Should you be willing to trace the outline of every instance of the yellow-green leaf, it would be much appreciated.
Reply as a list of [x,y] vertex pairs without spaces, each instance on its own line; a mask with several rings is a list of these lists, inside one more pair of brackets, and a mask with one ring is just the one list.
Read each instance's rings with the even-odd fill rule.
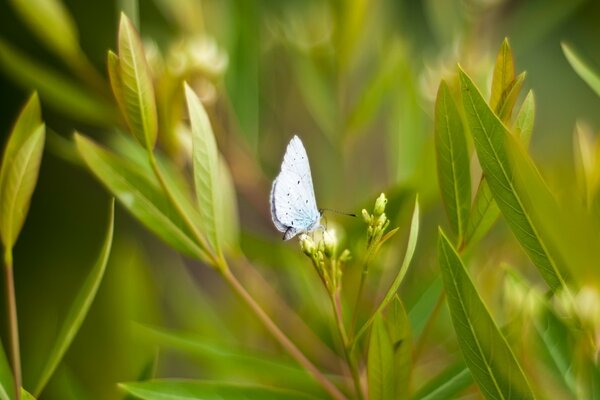
[[39,397],[47,383],[55,371],[79,330],[86,316],[95,297],[105,272],[112,245],[114,229],[114,198],[110,204],[108,226],[103,244],[96,262],[94,266],[83,283],[71,306],[44,367],[34,391],[36,397]]
[[11,0],[13,6],[23,20],[34,33],[52,50],[61,56],[71,60],[76,59],[80,53],[80,49],[77,29],[73,19],[64,5],[60,0]]
[[34,93],[21,113],[11,134],[5,150],[0,171],[0,213],[2,217],[0,221],[0,235],[5,248],[9,249],[13,247],[21,230],[28,211],[31,198],[36,184],[43,151],[45,135],[45,126],[41,121],[40,107],[38,96]]
[[564,54],[570,64],[575,71],[590,87],[596,94],[600,96],[600,77],[597,72],[593,71],[576,53],[573,49],[565,43],[562,43],[561,46]]
[[125,110],[125,117],[132,134],[148,149],[152,149],[156,141],[158,125],[154,89],[151,74],[145,56],[144,50],[138,33],[128,17],[122,13],[120,20],[118,40],[118,61],[123,106]]
[[36,400],[36,398],[28,392],[25,389],[21,388],[21,399],[24,400]]
[[526,147],[529,145],[533,129],[535,117],[535,101],[533,91],[530,90],[523,102],[517,114],[514,126],[513,132],[516,137],[519,137]]
[[377,313],[373,323],[370,339],[369,346],[367,367],[368,387],[369,400],[384,400],[393,399],[395,389],[394,362],[393,349],[391,341],[383,320],[381,314]]
[[462,240],[467,227],[471,198],[471,182],[469,157],[464,128],[458,111],[446,82],[442,80],[438,92],[435,109],[435,142],[438,177],[440,191],[452,229],[458,236],[458,243]]
[[506,91],[509,86],[515,79],[515,69],[513,56],[508,39],[505,38],[497,55],[492,81],[492,90],[489,104],[493,110],[498,111]]
[[0,400],[13,400],[15,396],[14,381],[11,369],[2,344],[0,344]]
[[125,116],[126,112],[123,96],[122,82],[120,72],[120,62],[118,56],[113,52],[109,50],[107,58],[107,66],[111,87],[117,104],[122,115]]
[[206,230],[206,234],[210,242],[218,255],[221,251],[221,245],[219,236],[221,211],[218,209],[221,208],[219,182],[219,155],[213,131],[207,114],[199,99],[193,90],[185,83],[185,93],[192,132],[193,154],[193,164],[195,188],[198,206],[202,219],[202,223]]
[[75,139],[79,153],[88,167],[119,201],[127,209],[142,223],[167,243],[183,253],[196,258],[206,259],[206,255],[195,241],[176,209],[174,209],[162,190],[154,175],[150,172],[150,168],[142,169],[138,164],[117,156],[80,134],[76,134]]
[[534,397],[526,377],[502,333],[499,329],[482,300],[459,256],[440,228],[439,234],[438,247],[439,262],[453,324],[463,357],[482,393],[488,399],[533,399]]
[[522,72],[512,81],[506,89],[498,105],[496,112],[501,121],[508,125],[510,123],[513,109],[520,93],[526,76],[526,72]]
[[507,138],[511,134],[489,107],[471,80],[464,71],[460,70],[460,75],[463,103],[467,119],[482,169],[494,198],[513,233],[538,269],[550,288],[554,291],[565,287],[564,279],[554,255],[549,252],[547,239],[540,234],[539,228],[532,219],[531,210],[525,208],[521,194],[515,188],[513,174],[505,146]]
[[393,372],[395,377],[394,394],[394,399],[405,398],[409,391],[410,375],[412,367],[412,340],[409,319],[403,304],[397,294],[387,310],[386,321],[393,352]]

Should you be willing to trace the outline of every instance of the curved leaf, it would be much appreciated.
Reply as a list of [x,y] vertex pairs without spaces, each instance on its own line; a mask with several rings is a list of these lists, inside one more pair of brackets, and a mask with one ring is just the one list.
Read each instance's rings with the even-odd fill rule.
[[369,400],[386,400],[394,398],[395,386],[393,347],[382,317],[381,313],[377,313],[373,323],[370,339],[369,346],[367,367],[368,387]]
[[481,166],[490,187],[491,192],[513,233],[538,269],[550,288],[554,291],[565,286],[564,279],[559,269],[557,260],[548,250],[547,238],[542,237],[531,216],[531,210],[525,209],[520,193],[515,189],[513,173],[505,146],[506,138],[511,134],[488,106],[469,77],[460,69],[460,77],[464,107]]
[[222,253],[219,235],[221,229],[220,212],[221,205],[219,183],[219,156],[216,142],[208,116],[198,97],[189,86],[185,83],[185,93],[192,131],[194,179],[198,206],[206,232],[211,244],[218,254]]
[[588,85],[596,94],[600,96],[600,77],[597,72],[593,71],[575,52],[570,46],[565,43],[561,43],[561,47],[565,56],[572,67],[579,76],[579,77],[585,81]]
[[36,383],[34,394],[38,397],[53,374],[71,344],[83,322],[95,297],[105,272],[112,245],[114,229],[114,198],[111,202],[109,213],[109,221],[104,242],[96,262],[94,266],[83,283],[76,297],[71,306],[56,340],[49,357],[43,369],[37,384]]
[[156,141],[158,125],[156,105],[153,84],[149,68],[147,64],[142,44],[138,33],[129,19],[125,14],[121,12],[118,40],[119,73],[121,81],[122,104],[125,110],[125,118],[132,133],[137,139],[142,144],[148,149],[152,149]]
[[447,84],[442,80],[438,92],[435,109],[435,141],[438,177],[442,198],[452,229],[458,236],[458,244],[462,241],[467,225],[471,199],[471,182],[469,157],[464,128],[459,114]]
[[29,207],[32,195],[36,185],[43,151],[45,136],[45,126],[41,121],[40,107],[38,96],[34,93],[19,116],[11,134],[5,150],[0,171],[0,213],[2,217],[0,221],[0,236],[6,249],[11,249],[14,245],[23,226]]
[[462,353],[466,363],[486,399],[533,399],[534,397],[528,382],[521,367],[517,361],[505,338],[497,326],[472,282],[460,258],[440,228],[439,234],[438,249],[439,262],[453,324]]
[[473,384],[473,376],[462,360],[445,369],[442,373],[431,379],[410,398],[413,400],[431,400],[457,398],[460,393],[464,391]]
[[75,138],[77,149],[88,167],[119,201],[126,208],[142,223],[167,243],[183,253],[193,257],[205,259],[205,255],[196,242],[177,212],[165,196],[154,176],[150,173],[144,174],[139,165],[119,157],[104,149],[80,134],[76,134]]
[[211,400],[234,399],[257,400],[307,400],[312,398],[298,392],[275,388],[259,386],[243,385],[219,382],[184,380],[152,380],[141,382],[123,383],[118,385],[124,390],[139,399],[148,400]]

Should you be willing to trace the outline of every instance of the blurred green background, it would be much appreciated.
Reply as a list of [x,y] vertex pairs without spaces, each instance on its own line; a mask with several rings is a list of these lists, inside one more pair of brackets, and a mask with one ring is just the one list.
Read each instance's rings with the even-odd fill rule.
[[[177,68],[185,52],[200,52],[199,61],[185,74],[204,95],[220,148],[230,166],[237,190],[242,249],[277,292],[331,344],[333,338],[314,273],[293,242],[282,243],[269,218],[268,193],[290,135],[299,134],[307,147],[319,206],[352,211],[368,206],[382,190],[389,194],[392,220],[404,233],[383,256],[378,274],[385,275],[402,254],[414,193],[419,192],[423,209],[423,226],[416,258],[401,292],[408,309],[436,282],[435,239],[438,224],[446,224],[437,187],[433,146],[433,103],[439,80],[454,74],[457,61],[488,91],[496,51],[504,37],[510,38],[518,71],[527,70],[526,88],[536,93],[537,117],[530,151],[555,189],[568,192],[572,177],[572,133],[577,120],[585,121],[595,131],[600,124],[600,100],[572,70],[560,49],[561,40],[572,44],[592,65],[599,66],[600,3],[596,1],[535,0],[319,1],[139,1],[63,1],[78,29],[81,48],[101,75],[106,77],[106,50],[116,48],[118,12],[124,8],[139,25],[153,68]],[[168,350],[138,324],[197,334],[226,348],[241,346],[276,355],[278,349],[212,271],[183,258],[140,226],[124,210],[117,208],[115,243],[106,275],[89,315],[42,399],[122,399],[115,383],[151,376],[204,377],[243,381],[248,373],[227,367],[236,361]],[[110,196],[86,170],[66,160],[55,137],[48,144],[27,222],[15,250],[15,269],[25,381],[36,378],[67,308],[93,262],[102,240]],[[0,0],[0,39],[45,69],[51,69],[94,96],[103,96],[90,88],[25,26],[9,1]],[[497,265],[505,260],[520,266],[534,280],[540,280],[501,220],[473,258],[482,283],[497,288]],[[44,121],[60,137],[69,138],[75,128],[105,142],[115,130],[115,121],[89,121],[67,112],[41,94]],[[4,143],[18,112],[33,88],[0,64],[0,134]],[[458,357],[456,344],[446,337],[448,330],[438,329],[416,371],[416,383]],[[330,223],[346,236],[350,249],[361,255],[362,221],[330,216]],[[173,158],[185,158],[185,142],[163,140],[161,148]],[[356,286],[357,269],[348,271],[348,291]],[[260,285],[241,279],[261,297]],[[377,280],[373,279],[369,291],[375,297]],[[448,325],[447,315],[437,323]]]

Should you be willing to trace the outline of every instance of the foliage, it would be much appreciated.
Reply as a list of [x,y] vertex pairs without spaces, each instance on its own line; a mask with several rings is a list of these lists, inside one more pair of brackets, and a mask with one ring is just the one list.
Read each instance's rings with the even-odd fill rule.
[[[600,76],[581,42],[567,29],[600,7],[584,2],[441,2],[379,1],[272,2],[118,1],[118,18],[109,4],[52,0],[11,0],[9,16],[0,15],[0,22],[18,18],[18,36],[0,29],[0,66],[10,94],[26,88],[29,97],[6,137],[0,170],[0,220],[6,305],[0,352],[0,399],[300,399],[591,398],[600,397],[600,277],[596,260],[600,259],[600,143],[595,136]],[[286,142],[297,132],[307,147],[318,205],[363,212],[355,219],[324,212],[321,229],[299,235],[299,243],[283,243],[271,223],[268,194]],[[572,155],[559,135],[575,121]],[[560,59],[535,58],[549,41]],[[100,241],[101,249],[89,272],[82,268]],[[560,43],[555,31],[576,44]],[[10,124],[15,112],[0,114]],[[102,222],[108,202],[109,226]]]

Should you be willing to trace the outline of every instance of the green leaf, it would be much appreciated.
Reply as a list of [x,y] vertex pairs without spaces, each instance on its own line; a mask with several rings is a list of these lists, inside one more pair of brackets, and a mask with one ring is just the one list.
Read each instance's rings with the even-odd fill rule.
[[28,392],[25,389],[21,388],[21,399],[24,400],[36,400],[36,398]]
[[487,180],[482,176],[474,199],[469,218],[462,247],[475,243],[481,239],[486,234],[496,221],[500,213],[500,211],[494,199]]
[[409,391],[410,375],[412,364],[412,341],[408,316],[400,299],[397,294],[388,309],[385,321],[386,321],[393,352],[393,368],[395,384],[394,387],[394,399],[404,398]]
[[132,133],[137,139],[142,144],[149,150],[153,149],[156,141],[158,125],[155,97],[151,74],[145,56],[144,50],[138,33],[126,14],[121,13],[118,40],[118,69],[121,81],[120,91],[125,112],[125,118]]
[[83,283],[69,310],[46,363],[43,369],[37,384],[35,386],[35,396],[39,397],[47,383],[55,371],[79,330],[92,304],[104,275],[111,250],[114,230],[114,198],[111,202],[109,213],[109,221],[104,241],[96,262],[94,266]]
[[504,123],[509,124],[511,120],[512,113],[514,106],[522,88],[526,75],[526,73],[524,72],[517,76],[513,82],[509,85],[504,94],[502,99],[498,106],[496,113],[500,119]]
[[237,250],[240,230],[239,223],[237,201],[235,188],[229,168],[223,156],[219,157],[219,166],[218,170],[219,176],[218,182],[219,182],[218,190],[220,198],[218,203],[220,206],[216,209],[219,213],[217,220],[220,223],[216,226],[219,231],[217,235],[222,241],[224,247],[231,251]]
[[455,398],[473,384],[473,376],[462,360],[445,369],[442,373],[431,379],[410,398],[413,400],[427,400],[448,399]]
[[460,258],[440,228],[438,246],[438,256],[451,316],[456,335],[466,363],[485,397],[489,399],[533,399],[534,397],[523,371],[513,354],[505,338],[497,326],[482,300],[467,272]]
[[57,110],[79,121],[105,126],[112,124],[116,118],[112,105],[91,94],[63,76],[31,59],[24,55],[0,38],[0,68],[20,85],[28,89],[33,88],[38,91],[42,99]]
[[439,185],[441,194],[452,229],[458,236],[458,244],[462,241],[467,225],[471,199],[471,182],[469,157],[464,128],[459,114],[447,84],[443,79],[439,86],[435,109],[435,142]]
[[533,129],[535,117],[535,101],[533,91],[530,90],[523,102],[517,114],[514,127],[513,132],[516,137],[519,137],[526,147],[529,145]]
[[515,70],[513,54],[508,39],[505,38],[497,55],[492,81],[492,87],[489,105],[494,110],[498,112],[503,102],[503,99],[506,95],[506,91],[515,79]]
[[149,172],[149,167],[145,170],[138,164],[119,157],[99,146],[89,139],[77,133],[75,139],[77,149],[88,167],[119,201],[127,209],[141,222],[149,229],[171,246],[183,253],[196,258],[206,259],[206,256],[194,240],[192,235],[187,229],[178,212],[172,206],[161,189],[153,174]]
[[27,25],[37,36],[41,40],[51,49],[61,56],[68,59],[76,59],[80,53],[78,34],[74,21],[68,11],[60,0],[11,0],[12,5]]
[[19,116],[12,131],[5,150],[0,169],[0,213],[2,217],[0,223],[0,236],[6,249],[11,249],[14,245],[23,226],[29,207],[32,195],[36,185],[43,152],[45,136],[45,126],[41,120],[40,106],[38,97],[35,92],[31,97]]
[[412,216],[410,229],[406,252],[401,266],[394,280],[387,291],[384,297],[380,302],[370,318],[364,323],[355,336],[352,345],[353,349],[359,339],[367,330],[378,314],[380,314],[390,301],[394,299],[395,295],[405,276],[413,256],[416,248],[419,230],[419,209],[418,196],[415,202],[415,207]]
[[192,131],[193,155],[193,164],[195,188],[199,211],[206,230],[206,234],[211,244],[218,254],[222,253],[219,235],[221,229],[219,220],[221,207],[219,183],[219,155],[216,142],[208,116],[198,97],[189,86],[185,83],[185,93]]
[[377,313],[373,323],[370,339],[369,346],[367,367],[368,387],[369,400],[384,400],[393,399],[395,390],[394,361],[393,346],[382,318],[381,313]]
[[120,70],[120,61],[118,56],[113,52],[109,50],[107,58],[107,67],[112,91],[119,109],[123,116],[125,116],[127,111],[125,107],[123,95],[123,89],[122,87],[123,83],[121,79]]
[[128,393],[144,400],[194,400],[198,399],[207,400],[238,399],[255,400],[307,400],[312,398],[298,392],[277,388],[207,381],[181,380],[150,380],[150,381],[126,383],[119,384],[120,387]]
[[593,71],[577,54],[570,46],[563,42],[561,45],[564,54],[571,66],[579,76],[579,77],[585,81],[588,85],[596,94],[600,96],[600,77],[597,72]]
[[464,106],[467,119],[482,169],[494,198],[513,233],[538,269],[550,288],[554,291],[565,286],[564,279],[558,267],[557,260],[549,253],[545,239],[540,235],[539,226],[535,226],[531,216],[531,210],[524,207],[523,201],[519,192],[515,190],[513,172],[511,168],[505,144],[507,137],[512,136],[507,129],[488,106],[469,77],[460,69],[460,77]]
[[15,395],[14,382],[12,371],[9,364],[6,354],[2,345],[0,343],[0,400],[13,400]]

